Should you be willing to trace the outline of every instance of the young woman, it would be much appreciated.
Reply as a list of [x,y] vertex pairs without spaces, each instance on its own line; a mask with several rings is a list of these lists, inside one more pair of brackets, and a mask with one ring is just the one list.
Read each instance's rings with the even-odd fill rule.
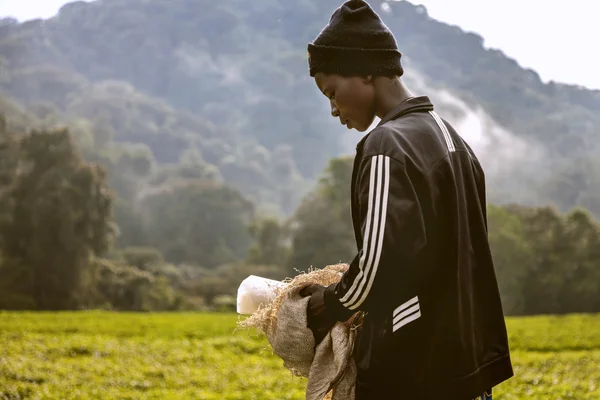
[[401,79],[403,71],[395,37],[370,6],[362,0],[349,0],[335,11],[328,24],[308,47],[310,73],[319,89],[330,101],[332,115],[349,128],[365,132],[377,116],[380,123],[358,143],[352,179],[351,195],[352,215],[358,252],[339,283],[326,287],[314,285],[304,289],[303,295],[309,296],[308,323],[318,344],[336,321],[345,321],[357,311],[366,313],[354,348],[358,371],[355,399],[435,399],[454,400],[491,399],[491,388],[513,376],[504,316],[487,234],[486,195],[484,172],[474,152],[449,123],[438,115],[428,96],[413,96]]

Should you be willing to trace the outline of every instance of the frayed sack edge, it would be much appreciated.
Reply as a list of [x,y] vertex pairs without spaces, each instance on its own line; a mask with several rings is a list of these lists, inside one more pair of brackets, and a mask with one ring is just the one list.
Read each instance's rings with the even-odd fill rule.
[[[279,307],[289,293],[295,290],[299,290],[311,284],[318,284],[326,286],[339,282],[344,272],[348,269],[349,265],[344,263],[329,265],[322,269],[311,268],[308,272],[302,272],[294,278],[287,278],[281,282],[288,284],[283,287],[275,287],[273,291],[277,294],[272,302],[260,305],[255,313],[247,317],[241,316],[238,319],[236,331],[240,329],[247,330],[256,330],[268,336],[275,334],[275,328],[277,324],[277,318]],[[347,325],[352,329],[358,329],[362,322],[363,316],[363,312],[357,312],[343,324]]]

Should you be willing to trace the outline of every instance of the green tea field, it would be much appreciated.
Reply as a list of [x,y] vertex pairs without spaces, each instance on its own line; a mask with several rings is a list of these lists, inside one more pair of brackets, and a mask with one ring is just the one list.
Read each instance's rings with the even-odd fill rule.
[[[234,332],[238,315],[186,313],[145,314],[98,312],[71,313],[0,313],[0,400],[35,399],[79,399],[145,399],[262,400],[303,399],[305,380],[291,376],[276,356],[272,354],[265,338],[243,331]],[[562,317],[508,318],[508,324],[516,376],[495,390],[494,399],[504,400],[531,399],[568,400],[600,399],[600,316],[571,315]]]

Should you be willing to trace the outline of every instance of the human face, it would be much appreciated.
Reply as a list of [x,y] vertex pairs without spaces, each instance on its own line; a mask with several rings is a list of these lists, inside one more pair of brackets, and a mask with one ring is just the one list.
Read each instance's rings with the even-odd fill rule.
[[315,75],[315,81],[318,87],[321,91],[330,101],[332,116],[340,119],[340,123],[344,124],[349,129],[355,129],[360,132],[366,131],[371,125],[375,117],[375,95],[372,77],[349,77],[333,74],[325,74],[320,72]]

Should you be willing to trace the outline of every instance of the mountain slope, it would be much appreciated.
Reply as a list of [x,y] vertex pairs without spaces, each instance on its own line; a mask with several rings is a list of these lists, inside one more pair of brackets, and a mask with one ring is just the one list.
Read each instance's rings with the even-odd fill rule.
[[[292,7],[275,0],[213,2],[193,0],[100,0],[92,2],[74,2],[63,7],[56,18],[18,24],[8,19],[0,23],[0,89],[27,106],[44,100],[63,112],[102,120],[115,132],[114,140],[140,142],[149,146],[157,162],[177,162],[185,152],[198,153],[205,162],[217,168],[226,181],[240,188],[258,202],[275,202],[286,214],[292,211],[330,157],[351,152],[359,135],[349,134],[328,115],[328,104],[307,74],[306,43],[314,38],[340,2],[329,0],[301,0]],[[378,11],[397,37],[407,71],[406,81],[421,94],[429,95],[447,118],[472,140],[490,174],[491,202],[554,203],[563,209],[582,204],[600,215],[600,193],[595,171],[600,168],[594,156],[600,142],[600,92],[553,83],[543,84],[535,72],[524,69],[498,51],[483,49],[483,38],[431,19],[424,8],[405,1],[387,2],[389,12]],[[379,11],[384,1],[373,0],[370,4]],[[190,123],[171,123],[174,114]],[[131,100],[138,112],[127,112]],[[150,114],[138,110],[153,109]]]

